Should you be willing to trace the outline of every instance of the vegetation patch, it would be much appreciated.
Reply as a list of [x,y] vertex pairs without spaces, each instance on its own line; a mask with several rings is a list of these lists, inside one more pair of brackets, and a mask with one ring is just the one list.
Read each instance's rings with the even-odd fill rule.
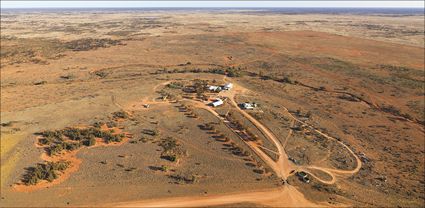
[[158,130],[154,129],[144,129],[143,128],[142,133],[145,134],[152,136],[156,136],[160,134],[159,133]]
[[168,177],[173,180],[176,184],[193,184],[199,182],[199,177],[197,175],[191,174],[185,174],[187,175],[179,174],[171,174],[173,175],[169,175]]
[[27,168],[27,172],[24,176],[24,177],[23,181],[25,185],[34,185],[44,180],[50,182],[51,182],[55,179],[57,179],[61,172],[64,172],[70,165],[70,161],[61,160],[60,161],[54,162],[39,163],[34,167]]
[[106,48],[108,47],[123,44],[118,40],[114,40],[107,38],[102,39],[84,38],[85,39],[80,39],[71,41],[65,43],[65,48],[75,51],[86,51],[95,49],[100,48]]
[[402,113],[399,109],[394,106],[390,105],[383,105],[379,107],[381,108],[380,109],[385,112],[389,113],[393,115],[402,117],[406,119],[412,120],[413,119],[410,115],[406,113]]
[[159,144],[159,146],[163,148],[163,150],[161,154],[161,158],[165,159],[172,162],[176,162],[181,158],[187,156],[187,151],[183,148],[181,146],[174,137],[168,137],[166,138],[161,140]]
[[96,144],[96,138],[102,138],[105,143],[117,142],[121,142],[125,135],[123,134],[115,134],[108,130],[102,130],[99,128],[91,127],[82,129],[80,128],[73,128],[71,127],[60,130],[52,131],[45,131],[37,133],[43,137],[38,139],[38,143],[40,146],[44,146],[46,151],[50,156],[57,155],[65,151],[71,151],[76,150],[84,146],[91,146]]

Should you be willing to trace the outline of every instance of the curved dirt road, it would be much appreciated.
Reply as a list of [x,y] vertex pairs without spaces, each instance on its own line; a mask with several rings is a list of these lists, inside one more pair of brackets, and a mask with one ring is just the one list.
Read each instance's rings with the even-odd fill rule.
[[[234,90],[230,91],[223,91],[222,95],[228,97],[233,106],[248,119],[267,137],[272,141],[278,150],[279,154],[279,158],[276,163],[279,168],[278,172],[275,171],[277,175],[283,179],[286,179],[289,175],[290,171],[294,169],[293,165],[289,162],[288,157],[285,152],[284,147],[291,134],[286,137],[284,144],[281,144],[280,142],[270,130],[264,126],[249,114],[238,107],[238,106],[234,99],[236,92],[243,92],[248,91],[240,86],[234,83]],[[352,170],[342,170],[338,169],[321,167],[313,166],[303,166],[303,167],[320,170],[328,174],[333,178],[331,181],[327,181],[320,178],[313,174],[310,174],[315,178],[322,182],[327,184],[331,184],[335,183],[336,179],[332,173],[337,174],[352,174],[356,173],[360,170],[362,163],[358,157],[347,145],[340,141],[316,129],[312,126],[304,122],[292,115],[286,107],[282,106],[284,110],[293,120],[293,122],[298,122],[306,126],[327,139],[333,140],[340,144],[349,151],[351,155],[355,158],[357,166]],[[225,76],[222,81],[227,81]],[[273,167],[276,164],[272,164]]]

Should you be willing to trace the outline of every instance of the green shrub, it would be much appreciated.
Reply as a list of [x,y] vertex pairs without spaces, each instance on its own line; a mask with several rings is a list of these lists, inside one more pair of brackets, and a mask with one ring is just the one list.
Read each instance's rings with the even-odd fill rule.
[[161,165],[160,170],[164,172],[166,172],[168,169],[168,167],[164,165]]

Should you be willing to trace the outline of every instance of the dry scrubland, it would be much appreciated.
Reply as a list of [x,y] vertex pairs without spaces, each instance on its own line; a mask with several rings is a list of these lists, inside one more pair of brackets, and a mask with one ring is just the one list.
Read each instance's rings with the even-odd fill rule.
[[[315,205],[396,206],[424,206],[424,36],[423,16],[374,15],[286,14],[251,12],[91,12],[25,13],[2,12],[1,23],[1,205],[6,206],[39,206],[124,205],[128,202],[144,204],[161,201],[156,198],[184,197],[179,201],[198,198],[203,205],[252,206],[290,205],[286,196],[295,196]],[[203,90],[206,84],[223,84],[228,81],[235,83],[235,90],[218,95],[228,97],[224,105],[212,110],[201,102],[218,94]],[[257,102],[260,106],[246,115],[231,102]],[[291,168],[277,174],[280,151],[284,151],[291,161],[283,161]],[[296,175],[296,171],[304,171],[310,174],[310,183],[303,183]],[[228,193],[230,199],[209,197]],[[281,146],[281,150],[270,139],[274,135]],[[272,135],[265,133],[258,125],[263,125]],[[285,184],[278,175],[288,176]]]

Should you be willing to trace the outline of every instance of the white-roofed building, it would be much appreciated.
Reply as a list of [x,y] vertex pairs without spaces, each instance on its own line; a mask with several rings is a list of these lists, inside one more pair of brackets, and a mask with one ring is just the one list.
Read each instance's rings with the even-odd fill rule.
[[226,83],[223,87],[224,90],[231,90],[229,89],[233,88],[233,84],[231,83]]
[[210,86],[209,85],[208,90],[216,92],[216,91],[220,91],[223,89],[219,86]]
[[209,104],[212,105],[214,107],[216,107],[224,104],[223,100],[219,99],[217,99],[213,102]]

